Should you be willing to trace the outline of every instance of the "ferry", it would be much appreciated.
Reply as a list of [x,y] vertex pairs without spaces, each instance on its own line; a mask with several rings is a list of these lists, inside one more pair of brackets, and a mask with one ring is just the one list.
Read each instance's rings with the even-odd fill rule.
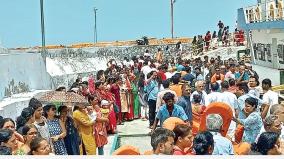
[[[237,26],[239,30],[243,30],[246,32],[247,40],[247,46],[251,57],[252,63],[256,65],[263,66],[272,70],[277,70],[275,74],[271,78],[276,77],[277,84],[284,85],[284,17],[283,10],[284,4],[283,0],[258,0],[256,5],[244,7],[238,9]],[[277,90],[284,90],[284,86],[280,87],[277,87]]]
[[259,67],[261,73],[265,75],[266,79],[268,77],[273,81],[275,86],[273,88],[274,91],[279,91],[279,97],[284,99],[284,47],[284,16],[283,12],[284,8],[284,4],[283,0],[257,0],[257,4],[237,9],[237,26],[238,30],[244,30],[246,34],[247,40],[247,48],[245,52],[251,57],[251,61],[253,65]]

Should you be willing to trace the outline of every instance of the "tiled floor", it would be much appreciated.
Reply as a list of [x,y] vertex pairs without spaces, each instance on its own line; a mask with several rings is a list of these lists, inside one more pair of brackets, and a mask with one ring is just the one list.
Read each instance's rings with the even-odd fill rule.
[[[118,134],[121,135],[147,135],[150,131],[150,129],[148,127],[149,124],[148,121],[142,121],[141,119],[137,119],[129,122],[125,122],[124,125],[118,125]],[[140,137],[142,138],[136,137],[132,138],[130,137],[126,137],[126,138],[122,140],[121,144],[126,144],[136,146],[140,149],[141,149],[142,154],[145,149],[147,150],[152,147],[150,147],[150,137]],[[108,144],[104,146],[104,149],[105,155],[110,155],[111,148],[114,141],[114,136],[116,135],[109,135],[108,138]],[[137,146],[138,142],[140,144]],[[127,141],[130,140],[132,141]]]

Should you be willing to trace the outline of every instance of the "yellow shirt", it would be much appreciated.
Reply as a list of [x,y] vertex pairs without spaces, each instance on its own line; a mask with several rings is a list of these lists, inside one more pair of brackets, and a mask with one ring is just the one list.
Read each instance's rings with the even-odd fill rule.
[[88,155],[96,155],[96,143],[95,138],[93,134],[93,126],[94,124],[86,113],[84,113],[78,110],[77,110],[73,112],[73,116],[74,120],[76,123],[78,127],[78,130],[82,139],[82,141],[85,147],[86,153]]

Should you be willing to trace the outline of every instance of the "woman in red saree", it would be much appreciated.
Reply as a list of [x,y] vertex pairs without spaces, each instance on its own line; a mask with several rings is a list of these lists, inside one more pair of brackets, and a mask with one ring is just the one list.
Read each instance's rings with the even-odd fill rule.
[[118,125],[122,124],[122,120],[121,105],[120,94],[120,90],[119,83],[121,83],[121,79],[117,78],[115,78],[112,83],[111,86],[111,90],[110,88],[111,93],[113,93],[115,100],[115,104],[117,105],[118,109],[116,113],[117,124],[120,124]]
[[108,131],[110,131],[112,133],[116,133],[116,129],[117,127],[116,122],[116,118],[115,113],[113,108],[113,104],[115,100],[114,101],[114,97],[113,97],[111,92],[107,91],[106,86],[101,82],[99,81],[95,83],[95,89],[96,87],[95,95],[99,98],[97,99],[101,102],[102,100],[106,100],[110,102],[112,105],[108,108],[110,109],[109,114],[109,118]]
[[115,99],[113,94],[111,93],[110,88],[111,88],[110,85],[106,85],[108,83],[105,83],[105,87],[104,86],[106,95],[106,101],[107,99],[110,103],[111,104],[109,108],[109,125],[108,129],[111,133],[115,134],[113,133],[116,133],[117,127],[116,114],[114,108]]

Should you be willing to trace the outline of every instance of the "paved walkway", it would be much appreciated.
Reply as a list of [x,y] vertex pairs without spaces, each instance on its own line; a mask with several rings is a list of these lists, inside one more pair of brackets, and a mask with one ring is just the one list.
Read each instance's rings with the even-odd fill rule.
[[[130,145],[138,147],[141,153],[142,153],[147,150],[149,150],[151,149],[150,140],[150,136],[146,135],[150,132],[150,128],[149,130],[148,126],[149,125],[148,121],[142,121],[141,119],[137,119],[129,122],[125,122],[124,125],[118,125],[118,133],[120,144],[121,145]],[[104,146],[105,155],[110,155],[110,153],[113,143],[114,143],[115,135],[109,135],[108,138],[108,144]]]

